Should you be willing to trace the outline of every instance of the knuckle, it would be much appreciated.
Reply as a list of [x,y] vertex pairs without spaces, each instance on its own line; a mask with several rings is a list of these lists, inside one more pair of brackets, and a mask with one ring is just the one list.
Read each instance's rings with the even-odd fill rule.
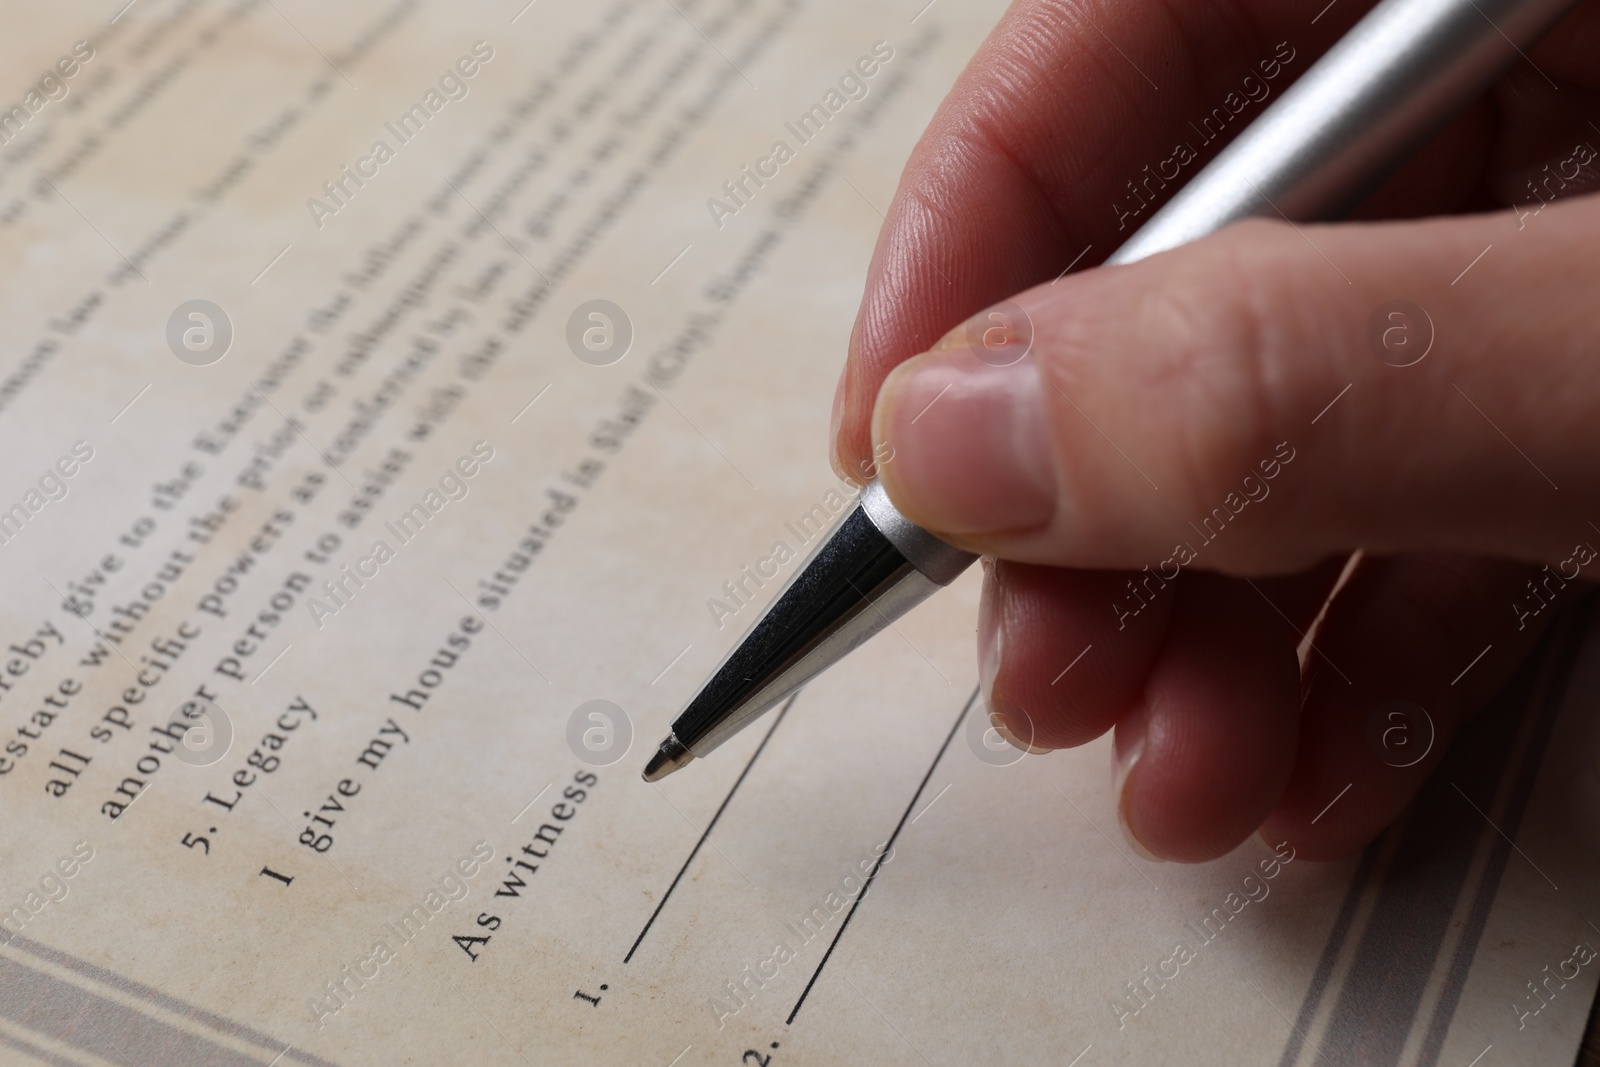
[[[1320,335],[1316,320],[1329,304],[1291,229],[1281,224],[1246,221],[1201,242],[1133,264],[1074,277],[1053,290],[1040,287],[1026,304],[1035,320],[1037,356],[1049,398],[1061,468],[1083,483],[1084,499],[1117,499],[1177,534],[1226,503],[1237,514],[1243,484],[1300,434],[1307,377],[1321,361],[1311,347]],[[1276,523],[1251,522],[1252,537],[1230,536],[1210,560],[1226,570],[1235,554],[1248,554],[1276,531]],[[1158,495],[1116,493],[1109,483],[1140,480],[1141,474],[1160,489]],[[1088,455],[1106,456],[1103,470],[1086,462]]]
[[1170,421],[1170,458],[1176,483],[1187,492],[1191,509],[1205,510],[1238,486],[1239,480],[1286,437],[1284,412],[1291,406],[1295,375],[1293,329],[1284,327],[1282,311],[1296,302],[1286,291],[1297,284],[1291,274],[1261,261],[1273,258],[1280,226],[1250,222],[1229,229],[1208,242],[1176,252],[1160,269],[1164,273],[1142,291],[1144,389],[1161,398],[1160,410]]

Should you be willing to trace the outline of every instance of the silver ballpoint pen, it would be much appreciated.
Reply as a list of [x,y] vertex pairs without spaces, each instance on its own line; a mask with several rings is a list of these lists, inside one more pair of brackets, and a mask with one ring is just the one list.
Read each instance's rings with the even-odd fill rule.
[[[1213,233],[1231,222],[1257,216],[1309,221],[1341,218],[1363,200],[1575,5],[1575,0],[1383,0],[1105,262],[1129,263]],[[678,717],[643,773],[654,782],[710,751],[964,571],[976,558],[904,519],[875,479],[830,536],[819,545]]]

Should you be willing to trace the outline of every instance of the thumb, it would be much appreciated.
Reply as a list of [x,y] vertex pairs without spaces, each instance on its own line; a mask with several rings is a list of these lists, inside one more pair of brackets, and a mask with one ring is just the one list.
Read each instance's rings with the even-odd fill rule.
[[1357,547],[1383,552],[1442,548],[1546,561],[1570,556],[1574,542],[1596,537],[1600,483],[1600,377],[1593,372],[1600,322],[1590,309],[1600,281],[1600,196],[1542,207],[1439,220],[1304,227],[1253,221],[1139,263],[1087,272],[1032,289],[957,330],[889,375],[875,404],[872,432],[884,487],[906,517],[973,551],[1035,563],[1098,568],[1189,564],[1231,573],[1282,573]]

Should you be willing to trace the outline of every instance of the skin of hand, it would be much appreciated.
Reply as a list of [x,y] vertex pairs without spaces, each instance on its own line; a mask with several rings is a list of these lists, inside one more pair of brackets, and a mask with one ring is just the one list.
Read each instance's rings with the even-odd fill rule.
[[[1600,0],[1586,0],[1343,224],[1250,221],[1136,264],[1091,270],[1222,146],[1284,88],[1366,12],[1351,0],[1324,12],[1268,0],[1174,4],[1145,0],[1016,0],[960,77],[913,152],[879,236],[834,407],[834,465],[842,474],[893,451],[877,472],[895,505],[913,521],[987,557],[978,642],[983,691],[997,727],[1037,750],[1082,745],[1114,727],[1113,786],[1122,827],[1142,856],[1190,862],[1220,857],[1255,831],[1312,859],[1358,851],[1398,814],[1442,758],[1456,729],[1511,677],[1557,609],[1580,598],[1600,544],[1600,314],[1600,156]],[[1372,719],[1397,700],[1423,708],[1436,733],[1426,757],[1406,768],[1380,758],[1369,738]],[[1205,118],[1247,102],[1214,144],[1203,141]]]

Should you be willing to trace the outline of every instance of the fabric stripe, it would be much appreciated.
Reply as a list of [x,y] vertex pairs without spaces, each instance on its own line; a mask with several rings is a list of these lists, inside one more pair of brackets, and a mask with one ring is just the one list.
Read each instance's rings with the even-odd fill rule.
[[[1408,820],[1390,833],[1402,835],[1377,889],[1378,897],[1362,930],[1317,1051],[1324,1063],[1396,1065],[1412,1030],[1429,979],[1436,970],[1455,904],[1470,892],[1472,905],[1422,1051],[1422,1063],[1436,1062],[1511,851],[1508,843],[1463,802],[1457,788],[1471,797],[1491,797],[1510,770],[1508,765],[1526,712],[1537,706],[1539,717],[1520,768],[1504,827],[1513,837],[1542,762],[1591,615],[1588,603],[1559,619],[1538,650],[1483,712],[1461,727],[1449,754],[1412,803]],[[1280,1067],[1292,1067],[1303,1054],[1307,1034],[1330,990],[1330,977],[1351,935],[1353,922],[1372,877],[1381,841],[1370,845],[1351,881],[1280,1059]],[[1486,834],[1500,842],[1474,885],[1467,886],[1474,858]]]
[[0,1043],[10,1047],[26,1055],[39,1062],[47,1064],[51,1067],[80,1067],[82,1066],[55,1053],[41,1048],[21,1039],[0,1031]]
[[265,1067],[267,1061],[236,1052],[199,1035],[186,1032],[134,1009],[11,959],[0,956],[0,1015],[21,1027],[46,1035],[61,1043],[111,1061],[129,1064],[212,1065],[219,1067]]
[[1476,948],[1480,941],[1505,870],[1511,858],[1512,847],[1530,799],[1588,628],[1574,624],[1562,637],[1555,655],[1557,664],[1542,696],[1544,705],[1536,734],[1499,824],[1500,833],[1495,833],[1494,848],[1470,911],[1436,1010],[1418,1055],[1420,1067],[1434,1067],[1438,1062],[1454,1013],[1466,985]]
[[[20,935],[13,935],[8,945],[123,993],[146,1001],[174,1015],[228,1037],[254,1045],[270,1053],[269,1060],[279,1055],[289,1043],[160,991],[142,983],[75,956]],[[280,1062],[295,1062],[314,1067],[338,1067],[332,1062],[296,1049],[290,1049]],[[4,988],[0,986],[0,1000],[5,996]]]

